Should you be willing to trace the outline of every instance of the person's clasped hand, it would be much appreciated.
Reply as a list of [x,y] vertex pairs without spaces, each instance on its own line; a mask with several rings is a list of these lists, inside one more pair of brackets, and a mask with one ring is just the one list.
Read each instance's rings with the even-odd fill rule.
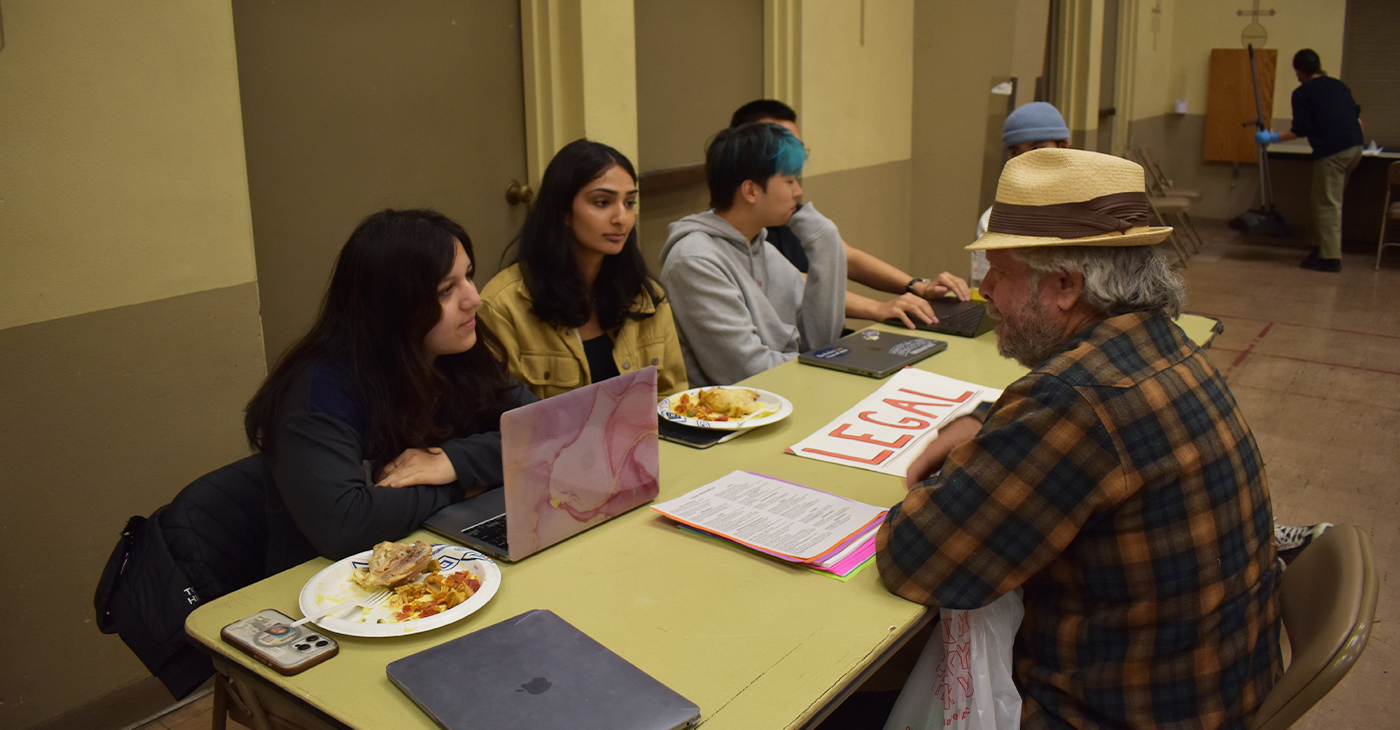
[[905,489],[912,489],[924,480],[930,478],[941,469],[946,458],[956,447],[973,439],[980,431],[982,424],[976,417],[961,417],[945,425],[908,467],[905,478]]
[[376,486],[397,488],[424,485],[445,485],[457,480],[455,469],[441,448],[408,449],[384,466],[380,473]]
[[1255,133],[1255,139],[1257,144],[1261,146],[1277,142],[1281,139],[1278,133],[1265,129],[1261,129]]

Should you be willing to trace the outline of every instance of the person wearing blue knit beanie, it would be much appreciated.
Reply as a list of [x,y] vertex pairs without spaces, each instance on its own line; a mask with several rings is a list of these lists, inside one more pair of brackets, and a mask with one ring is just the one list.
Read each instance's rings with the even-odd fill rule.
[[[1055,147],[1070,148],[1070,134],[1064,118],[1054,106],[1047,102],[1036,101],[1022,105],[1009,114],[1004,122],[1002,140],[1009,159],[1034,149]],[[973,288],[978,285],[987,266],[984,252],[976,249],[972,254],[971,278]],[[979,218],[976,233],[978,239],[987,232],[991,209],[989,206]]]
[[1064,119],[1057,109],[1050,103],[1037,101],[1028,103],[1014,110],[1005,120],[1002,141],[1011,158],[1033,149],[1048,147],[1069,148],[1070,134]]

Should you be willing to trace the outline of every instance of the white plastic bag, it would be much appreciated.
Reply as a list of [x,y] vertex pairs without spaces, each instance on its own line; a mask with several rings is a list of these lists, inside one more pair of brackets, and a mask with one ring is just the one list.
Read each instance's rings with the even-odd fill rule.
[[934,632],[911,673],[884,726],[884,730],[1019,730],[1021,699],[1012,679],[1012,647],[1023,616],[1022,591],[1018,588],[983,608],[971,610],[941,609],[939,626]]

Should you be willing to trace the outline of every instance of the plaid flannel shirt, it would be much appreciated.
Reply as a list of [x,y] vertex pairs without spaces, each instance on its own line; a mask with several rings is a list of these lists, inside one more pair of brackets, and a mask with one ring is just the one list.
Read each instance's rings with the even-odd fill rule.
[[965,609],[981,607],[1019,586],[1024,589],[1025,616],[1014,646],[1015,679],[1023,697],[1022,728],[1243,728],[1281,672],[1277,591],[1281,574],[1276,566],[1271,507],[1258,447],[1221,375],[1173,323],[1160,314],[1137,313],[1108,318],[1080,332],[1056,355],[1010,386],[992,409],[977,437],[953,450],[937,478],[918,485],[890,512],[878,535],[877,568],[890,591],[926,605]]

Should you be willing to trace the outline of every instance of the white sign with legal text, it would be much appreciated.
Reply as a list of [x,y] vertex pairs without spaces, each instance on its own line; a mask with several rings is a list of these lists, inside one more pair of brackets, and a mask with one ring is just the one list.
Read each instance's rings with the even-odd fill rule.
[[979,403],[995,401],[1002,391],[912,368],[905,368],[891,377],[885,384],[834,420],[788,449],[788,453],[832,463],[848,465],[902,477],[927,442],[936,436],[941,425],[973,410]]

